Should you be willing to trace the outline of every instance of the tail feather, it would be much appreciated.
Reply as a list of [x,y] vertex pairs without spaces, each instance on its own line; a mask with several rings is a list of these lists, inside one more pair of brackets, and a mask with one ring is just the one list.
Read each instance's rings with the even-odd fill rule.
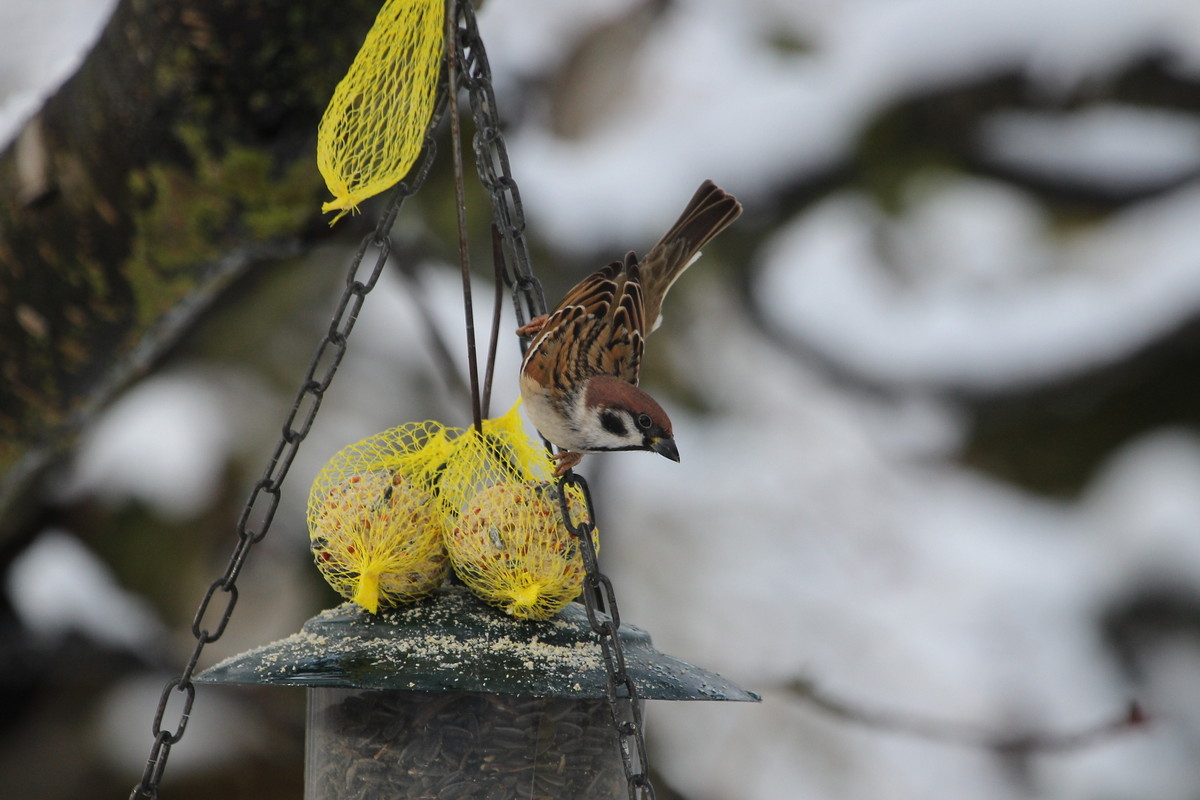
[[656,329],[661,321],[662,302],[674,282],[699,256],[701,248],[733,222],[742,213],[742,206],[735,198],[707,179],[697,190],[677,221],[641,261],[641,281],[645,305],[645,319],[651,324],[650,331]]

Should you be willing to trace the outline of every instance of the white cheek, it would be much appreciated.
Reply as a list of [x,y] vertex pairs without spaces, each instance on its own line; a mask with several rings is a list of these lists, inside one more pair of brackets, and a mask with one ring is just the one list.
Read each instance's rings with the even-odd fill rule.
[[577,429],[574,434],[578,447],[571,448],[581,452],[594,452],[599,448],[603,448],[608,441],[611,435],[600,426],[597,418],[593,411],[586,406],[582,393],[575,403],[574,412],[574,417]]

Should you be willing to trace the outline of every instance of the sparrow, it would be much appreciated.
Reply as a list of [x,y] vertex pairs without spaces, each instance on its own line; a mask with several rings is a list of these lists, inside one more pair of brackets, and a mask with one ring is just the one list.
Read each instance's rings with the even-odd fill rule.
[[662,323],[662,302],[673,283],[700,256],[700,248],[731,224],[743,212],[739,201],[710,181],[703,182],[671,229],[639,260],[633,251],[595,272],[576,285],[550,314],[537,316],[516,332],[531,339],[522,361],[519,384],[526,412],[538,431],[557,448],[555,476],[561,476],[578,464],[585,453],[637,450],[653,451],[678,463],[679,453],[669,418],[659,403],[638,386],[645,337]]

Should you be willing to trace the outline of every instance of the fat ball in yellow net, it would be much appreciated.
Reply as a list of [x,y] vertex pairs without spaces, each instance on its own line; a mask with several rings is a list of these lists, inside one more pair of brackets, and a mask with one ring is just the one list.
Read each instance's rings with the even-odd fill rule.
[[336,592],[375,614],[382,607],[413,601],[432,593],[445,580],[449,567],[443,541],[444,513],[435,496],[436,487],[431,478],[431,468],[444,459],[450,445],[444,429],[434,423],[422,423],[393,428],[342,449],[320,472],[309,495],[308,514],[311,547],[317,566]]
[[[585,571],[577,540],[565,527],[559,501],[559,487],[555,482],[499,482],[476,494],[456,525],[447,532],[446,545],[456,573],[462,581],[480,597],[517,618],[540,620],[553,616],[581,593]],[[588,519],[581,491],[571,484],[568,493],[571,517],[576,523]]]
[[[551,461],[544,448],[524,432],[516,404],[502,417],[482,421],[482,430],[445,427],[435,422],[413,423],[382,432],[341,450],[318,475],[309,498],[310,537],[316,563],[335,590],[375,614],[379,608],[416,600],[438,588],[451,564],[459,578],[479,597],[520,619],[544,619],[554,615],[581,593],[585,571],[575,537],[565,528]],[[573,521],[587,520],[586,503],[579,488],[571,485],[568,496]]]
[[317,163],[334,200],[322,204],[322,211],[338,211],[335,222],[360,203],[403,179],[419,155],[435,104],[443,47],[444,0],[387,0],[343,80],[337,85],[318,127]]
[[[482,434],[470,429],[463,436],[442,477],[442,495],[449,512],[446,528],[446,547],[456,574],[477,596],[520,619],[544,619],[554,615],[580,594],[585,573],[575,537],[567,530],[560,509],[557,484],[552,479],[554,468],[545,449],[524,432],[516,405],[506,415],[484,422]],[[573,521],[580,522],[586,517],[582,492],[574,486],[569,496]]]

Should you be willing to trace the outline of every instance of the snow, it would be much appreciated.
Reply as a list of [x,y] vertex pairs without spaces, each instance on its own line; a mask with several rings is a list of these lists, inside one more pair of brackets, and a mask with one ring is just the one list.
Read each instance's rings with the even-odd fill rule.
[[116,0],[38,0],[32,3],[21,0],[0,1],[0,29],[3,33],[4,47],[0,47],[0,145],[6,146],[24,124],[75,70],[95,41],[116,4]]
[[148,378],[129,390],[85,435],[77,451],[73,469],[62,479],[61,497],[68,500],[86,492],[116,505],[132,499],[146,504],[167,520],[182,521],[195,517],[215,502],[229,451],[240,441],[235,409],[265,395],[263,386],[253,378],[243,379],[233,373],[218,373],[197,364]]
[[[1079,509],[1094,537],[1094,546],[1108,557],[1098,562],[1090,580],[1102,594],[1117,595],[1137,592],[1139,587],[1179,588],[1197,587],[1196,576],[1200,574],[1200,537],[1196,537],[1196,521],[1200,516],[1200,439],[1192,432],[1169,428],[1138,438],[1115,453],[1091,485]],[[1189,593],[1200,595],[1200,588],[1189,588]]]
[[13,608],[28,628],[44,640],[54,640],[73,633],[87,637],[110,647],[145,651],[162,638],[164,630],[148,603],[140,597],[121,588],[109,568],[77,539],[65,531],[52,529],[44,532],[14,560],[10,568],[5,588]]
[[[775,0],[692,0],[675,4],[659,24],[621,106],[608,112],[619,124],[597,125],[594,135],[573,141],[557,140],[535,121],[515,129],[509,141],[528,209],[541,233],[561,249],[583,253],[612,241],[639,241],[660,233],[664,210],[675,207],[700,176],[709,177],[745,199],[757,199],[791,178],[826,166],[853,146],[863,123],[899,97],[953,86],[1008,71],[1028,74],[1051,96],[1107,75],[1139,56],[1164,53],[1182,74],[1193,74],[1200,66],[1200,7],[1182,0],[1140,3],[1124,0],[988,3],[981,0],[909,0],[902,2],[779,3]],[[535,18],[551,32],[576,13],[573,6],[511,0],[485,8],[480,22],[496,74],[529,69],[529,34],[511,34]],[[793,32],[808,48],[790,57],[763,46],[763,15],[773,28]],[[542,68],[558,67],[552,46]],[[619,202],[595,203],[597,197],[619,198]]]
[[[658,704],[650,709],[657,765],[687,797],[923,797],[937,787],[980,798],[1025,797],[984,754],[967,747],[833,723],[783,688],[798,676],[862,706],[998,732],[1079,730],[1120,712],[1129,690],[1098,637],[1095,622],[1104,609],[1139,585],[1195,585],[1200,575],[1193,524],[1200,487],[1200,441],[1177,433],[1146,437],[1115,456],[1089,495],[1078,503],[1051,503],[889,443],[878,401],[854,396],[780,355],[737,322],[726,298],[706,294],[703,312],[715,324],[698,326],[674,354],[700,385],[725,376],[714,396],[723,401],[719,424],[676,413],[676,425],[690,445],[681,464],[666,471],[655,459],[631,457],[609,473],[599,500],[603,526],[619,532],[603,539],[605,562],[618,565],[617,584],[624,614],[654,633],[658,648],[722,673],[764,694],[764,709]],[[1037,772],[1054,797],[1087,797],[1107,785],[1097,776],[1119,773],[1131,796],[1168,798],[1198,777],[1178,744],[1184,722],[1165,719],[1146,733],[1126,733],[1094,748],[1037,760]],[[1188,695],[1176,677],[1174,694],[1147,699],[1153,709],[1170,709]],[[776,370],[765,391],[746,392],[757,371]],[[1132,780],[1156,762],[1167,774]],[[1174,660],[1186,675],[1189,651]]]
[[917,192],[906,214],[894,220],[862,195],[845,193],[821,202],[778,231],[764,258],[757,295],[769,320],[798,341],[813,346],[866,377],[879,381],[990,389],[1034,383],[1068,371],[1089,368],[1129,354],[1184,321],[1200,304],[1200,242],[1192,232],[1200,207],[1200,187],[1190,184],[1109,216],[1106,222],[1070,235],[1053,235],[1044,213],[1020,191],[980,179],[946,178]]
[[1125,105],[1102,103],[1077,111],[1062,113],[1019,111],[1000,112],[985,121],[980,132],[981,147],[996,163],[1070,184],[1124,191],[1155,189],[1194,176],[1200,168],[1200,120],[1184,113]]
[[[189,776],[200,777],[244,760],[252,760],[271,754],[268,727],[251,712],[251,705],[237,695],[237,689],[197,685],[196,696],[186,727],[186,743],[172,749],[168,773],[170,781]],[[96,742],[106,760],[113,765],[145,765],[148,739],[131,734],[149,730],[154,711],[167,681],[178,676],[152,673],[129,677],[119,682],[108,692],[93,722]],[[163,718],[165,727],[169,728],[180,719],[181,692],[173,692]]]

